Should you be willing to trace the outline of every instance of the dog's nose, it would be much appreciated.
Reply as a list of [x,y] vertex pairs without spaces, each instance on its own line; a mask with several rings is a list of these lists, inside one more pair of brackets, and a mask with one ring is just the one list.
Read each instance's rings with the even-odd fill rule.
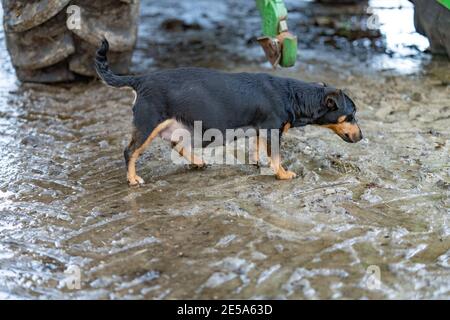
[[341,136],[345,141],[350,143],[354,143],[358,142],[363,138],[361,130],[360,130],[356,133],[350,134],[345,132],[343,136]]
[[351,137],[351,141],[354,143],[358,142],[363,139],[363,136],[361,130],[359,130],[359,132],[352,135]]

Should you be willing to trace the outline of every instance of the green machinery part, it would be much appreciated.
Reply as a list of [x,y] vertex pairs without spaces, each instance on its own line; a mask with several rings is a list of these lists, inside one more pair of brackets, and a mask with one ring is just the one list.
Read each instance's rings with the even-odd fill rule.
[[450,10],[450,0],[438,0],[439,4],[440,3],[448,9]]
[[256,4],[260,13],[262,20],[263,37],[257,38],[263,48],[267,57],[274,67],[278,65],[284,67],[290,67],[294,65],[297,57],[297,38],[288,31],[287,22],[287,10],[283,0],[256,0]]

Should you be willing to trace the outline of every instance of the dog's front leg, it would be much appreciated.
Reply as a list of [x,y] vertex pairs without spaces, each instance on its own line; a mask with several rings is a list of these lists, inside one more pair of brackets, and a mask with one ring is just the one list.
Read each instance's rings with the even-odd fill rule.
[[[269,134],[267,141],[268,142],[265,142],[268,158],[269,156],[270,165],[275,174],[276,178],[282,180],[288,180],[292,179],[296,177],[296,175],[294,172],[290,171],[284,169],[281,163],[280,150],[280,144],[274,148],[272,148],[272,145],[270,136]],[[280,137],[279,142],[281,139],[281,134]],[[261,145],[262,141],[260,141]]]
[[251,158],[251,164],[253,164],[257,167],[259,167],[260,157],[260,137],[258,133],[255,137],[250,138],[250,142],[253,142],[253,150]]
[[279,153],[269,156],[271,168],[273,169],[277,178],[277,179],[284,180],[288,180],[292,179],[296,177],[296,173],[292,172],[293,171],[286,170],[282,167]]

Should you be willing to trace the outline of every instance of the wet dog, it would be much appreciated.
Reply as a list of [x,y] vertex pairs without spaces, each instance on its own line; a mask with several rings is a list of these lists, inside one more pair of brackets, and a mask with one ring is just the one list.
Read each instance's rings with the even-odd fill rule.
[[[356,108],[352,100],[340,90],[323,84],[303,82],[295,79],[283,78],[261,73],[227,73],[201,68],[182,68],[153,72],[147,75],[133,76],[117,76],[109,69],[106,55],[110,46],[105,38],[96,54],[95,65],[97,73],[106,84],[115,87],[132,87],[136,94],[133,110],[133,122],[134,128],[131,141],[124,151],[124,155],[127,168],[127,178],[130,186],[145,183],[136,173],[136,161],[157,135],[170,141],[179,153],[196,166],[204,166],[203,161],[195,156],[188,145],[180,146],[173,139],[173,132],[181,128],[192,130],[195,121],[201,121],[203,130],[214,128],[223,132],[228,129],[247,128],[254,128],[257,133],[264,129],[269,131],[264,143],[271,166],[278,179],[291,179],[295,177],[295,173],[285,170],[282,166],[279,152],[273,152],[270,135],[273,129],[277,129],[280,136],[290,128],[308,125],[318,125],[331,129],[345,141],[353,143],[362,140],[362,134],[355,117]],[[262,139],[256,139],[258,150]]]

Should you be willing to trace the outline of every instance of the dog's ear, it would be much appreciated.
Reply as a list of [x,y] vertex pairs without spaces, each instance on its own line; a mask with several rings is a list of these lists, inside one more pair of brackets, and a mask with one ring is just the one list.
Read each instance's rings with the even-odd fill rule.
[[325,90],[325,94],[324,101],[325,106],[330,110],[337,110],[338,108],[338,99],[341,94],[342,94],[341,90],[336,89],[332,88],[334,89]]

